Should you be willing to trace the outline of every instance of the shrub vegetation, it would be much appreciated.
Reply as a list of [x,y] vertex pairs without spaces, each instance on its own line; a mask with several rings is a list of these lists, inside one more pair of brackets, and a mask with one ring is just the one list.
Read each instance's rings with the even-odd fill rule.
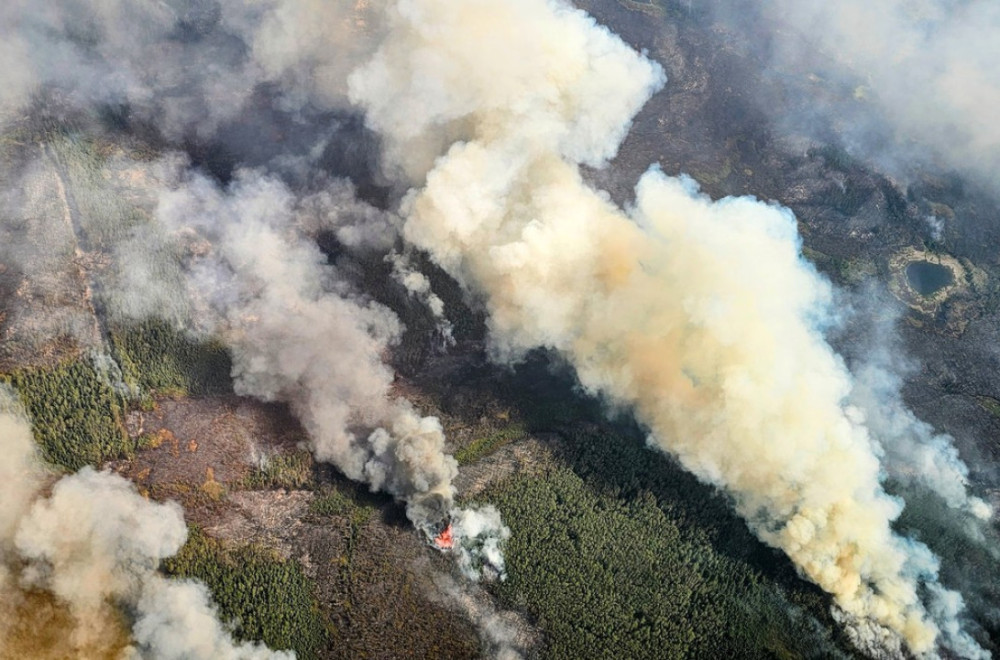
[[165,573],[172,576],[199,579],[208,586],[223,618],[233,623],[233,634],[240,640],[265,642],[272,649],[293,649],[300,660],[316,659],[332,640],[334,632],[323,616],[311,582],[296,561],[283,559],[269,549],[255,545],[231,548],[207,536],[196,527],[191,527],[188,541],[176,556],[165,561],[163,567]]
[[16,389],[25,408],[31,417],[33,433],[45,460],[73,472],[87,465],[99,465],[109,459],[131,456],[136,446],[125,431],[123,423],[123,402],[110,385],[101,378],[89,360],[75,360],[50,368],[37,368],[17,370],[0,377],[4,381]]
[[231,358],[225,346],[219,341],[196,342],[163,320],[151,319],[140,322],[117,324],[111,328],[112,342],[126,381],[139,387],[142,393],[180,396],[231,393]]

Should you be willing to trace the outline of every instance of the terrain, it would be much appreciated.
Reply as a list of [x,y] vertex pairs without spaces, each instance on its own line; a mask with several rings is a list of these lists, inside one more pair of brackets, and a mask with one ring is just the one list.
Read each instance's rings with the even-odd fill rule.
[[[474,658],[498,652],[480,629],[488,614],[506,625],[504,648],[541,658],[803,658],[862,657],[830,613],[831,597],[800,577],[786,556],[756,540],[722,494],[683,471],[671,458],[646,448],[645,432],[628,414],[582,392],[569,368],[556,356],[539,350],[511,370],[490,362],[481,307],[427,259],[415,258],[444,304],[455,342],[442,344],[432,317],[394,280],[382,255],[363,258],[344,254],[331,235],[315,239],[331,263],[342,262],[367,295],[397,312],[407,330],[388,358],[395,372],[394,391],[441,420],[450,450],[459,463],[459,502],[496,505],[512,533],[506,548],[508,578],[459,588],[450,558],[429,546],[392,497],[372,493],[310,456],[303,428],[288,407],[233,393],[227,349],[217,338],[186,334],[167,318],[138,322],[115,317],[102,305],[103,292],[116,287],[115,240],[149,222],[159,144],[102,116],[55,121],[27,118],[0,140],[0,166],[8,178],[23,177],[0,227],[0,370],[1,378],[17,387],[45,459],[62,471],[97,464],[130,479],[145,497],[182,503],[191,533],[185,549],[162,567],[166,575],[203,579],[237,637],[296,651],[298,658]],[[930,172],[903,182],[852,156],[837,142],[817,143],[778,131],[759,103],[782,95],[739,35],[680,1],[577,0],[579,6],[664,66],[669,82],[642,110],[614,162],[586,175],[620,203],[629,204],[636,178],[653,162],[669,174],[688,173],[714,198],[748,194],[784,205],[797,215],[805,256],[846,293],[875,299],[899,317],[900,352],[919,366],[906,373],[903,397],[919,417],[955,439],[977,493],[1000,506],[1000,354],[1000,203],[956,173]],[[951,269],[953,283],[924,295],[907,275],[909,264],[927,260]],[[870,329],[848,321],[833,340],[849,362],[866,359]],[[977,619],[978,640],[995,653],[1000,647],[1000,620]],[[943,571],[955,583],[968,578],[967,554]],[[986,580],[976,598],[996,599],[1000,588]],[[360,183],[373,200],[390,194],[371,182]],[[212,144],[192,147],[211,170]],[[946,229],[935,233],[927,217],[947,217]],[[919,532],[924,522],[903,517],[898,525]],[[947,528],[927,543],[948,543]]]

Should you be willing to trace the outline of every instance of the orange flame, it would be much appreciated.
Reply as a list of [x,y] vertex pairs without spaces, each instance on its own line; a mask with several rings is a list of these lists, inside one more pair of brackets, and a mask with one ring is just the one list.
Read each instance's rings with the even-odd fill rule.
[[434,538],[433,543],[436,548],[443,551],[452,549],[454,545],[454,541],[452,529],[452,525],[448,524],[442,532],[438,536]]

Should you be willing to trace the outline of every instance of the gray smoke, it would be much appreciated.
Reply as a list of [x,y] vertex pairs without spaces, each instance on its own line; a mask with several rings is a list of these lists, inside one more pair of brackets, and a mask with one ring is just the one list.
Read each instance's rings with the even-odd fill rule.
[[457,581],[447,574],[434,574],[434,584],[436,591],[431,595],[448,607],[459,612],[476,626],[484,646],[485,656],[497,660],[521,660],[528,656],[538,642],[530,633],[525,621],[516,613],[499,611],[483,593],[467,583]]
[[933,427],[917,418],[904,402],[902,392],[904,377],[912,373],[917,366],[908,359],[895,330],[902,313],[901,307],[886,292],[870,286],[857,299],[856,307],[850,315],[863,319],[867,336],[861,341],[852,365],[854,384],[848,401],[857,422],[867,426],[874,441],[880,445],[884,453],[882,462],[890,477],[899,481],[917,483],[937,494],[953,509],[964,510],[970,514],[968,521],[972,526],[991,517],[990,507],[982,500],[968,495],[969,469],[959,456],[953,437],[936,432]]
[[[201,332],[223,337],[232,351],[234,387],[239,394],[288,403],[306,429],[315,458],[336,465],[345,475],[404,501],[409,518],[430,536],[448,518],[473,514],[455,509],[452,481],[457,474],[457,462],[444,451],[445,439],[438,419],[421,416],[408,401],[392,394],[394,373],[385,361],[403,329],[395,313],[353,289],[317,246],[315,232],[330,231],[361,247],[370,247],[358,223],[368,219],[370,227],[391,228],[390,218],[335,190],[299,198],[279,180],[256,171],[240,171],[226,191],[206,177],[179,168],[173,181],[164,188],[155,214],[159,243],[147,243],[146,251],[180,259],[173,267],[184,283],[181,288],[161,291],[164,296],[181,297],[193,312],[189,320]],[[495,515],[489,531],[480,525],[467,539],[472,546],[487,545],[480,566],[503,570],[498,544],[506,529]],[[128,259],[124,281],[151,281],[144,268],[160,268],[155,259]],[[135,240],[146,244],[154,234],[144,230]]]
[[405,288],[409,294],[421,302],[431,313],[435,319],[440,348],[446,348],[455,344],[452,325],[445,315],[445,308],[443,300],[432,290],[429,278],[412,265],[406,255],[393,252],[385,258],[392,266],[392,278]]
[[[216,175],[235,177],[227,188],[189,169],[186,158],[168,154],[153,162],[139,163],[117,154],[90,183],[87,193],[112,198],[119,178],[141,179],[141,189],[163,191],[156,200],[131,200],[151,221],[129,219],[99,246],[113,255],[102,294],[109,313],[116,319],[163,317],[195,334],[220,334],[232,348],[236,392],[265,400],[288,402],[305,425],[315,457],[334,464],[348,476],[405,501],[409,517],[429,535],[453,513],[455,461],[444,452],[444,437],[437,419],[419,415],[407,401],[391,394],[394,373],[384,362],[404,329],[393,312],[356,291],[317,248],[317,235],[330,231],[347,250],[387,252],[396,240],[395,218],[355,200],[354,188],[319,171],[365,169],[363,149],[356,165],[326,162],[340,126],[350,135],[346,97],[348,72],[370,54],[380,32],[381,12],[366,2],[269,0],[249,6],[237,1],[189,0],[92,2],[65,0],[41,6],[24,1],[6,5],[0,13],[0,34],[9,37],[5,52],[23,67],[11,82],[7,120],[41,103],[89,130],[94,109],[140,133],[152,128],[158,144],[189,145]],[[440,321],[442,340],[451,341],[441,303],[418,272],[398,260],[394,265],[399,283],[428,305]],[[212,158],[264,163],[287,179],[308,183],[311,194],[294,192],[271,174],[219,165]],[[99,211],[83,221],[104,221]],[[90,205],[100,211],[106,199]]]
[[[559,0],[399,0],[394,2],[183,0],[15,2],[0,9],[8,120],[42,97],[76,109],[121,111],[135,126],[150,125],[168,144],[221,142],[238,165],[226,187],[190,169],[184,158],[168,157],[157,164],[155,218],[118,243],[109,300],[121,316],[164,314],[195,332],[222,334],[233,351],[235,386],[240,393],[288,403],[302,420],[318,458],[406,503],[410,519],[429,532],[448,516],[468,520],[452,508],[455,461],[445,454],[440,424],[392,392],[393,373],[384,360],[403,332],[397,316],[356,289],[316,246],[317,234],[332,231],[347,248],[387,252],[401,238],[430,256],[488,307],[493,357],[510,363],[538,345],[558,351],[575,365],[583,386],[635,411],[658,446],[709,483],[725,488],[759,537],[789,554],[802,573],[831,593],[862,647],[932,654],[942,645],[973,658],[981,652],[963,628],[961,596],[938,585],[938,562],[925,546],[892,532],[903,504],[882,489],[883,469],[914,476],[959,510],[988,517],[984,504],[967,494],[967,473],[947,437],[936,434],[901,404],[896,366],[876,359],[852,375],[822,336],[832,314],[830,285],[801,260],[794,219],[788,211],[747,198],[711,201],[689,177],[669,178],[653,168],[639,181],[634,208],[621,210],[581,179],[580,165],[599,167],[614,155],[637,110],[665,81],[661,70],[583,13]],[[996,164],[996,140],[981,111],[995,93],[987,56],[995,49],[973,27],[995,25],[995,11],[980,1],[954,3],[900,0],[879,5],[774,2],[760,9],[806,39],[777,45],[777,61],[810,63],[799,44],[819,45],[837,76],[858,80],[853,102],[875,106],[900,142],[914,141],[951,165],[984,172]],[[384,141],[384,177],[400,188],[412,187],[396,216],[357,202],[350,187],[319,175],[340,118],[349,101],[365,111],[367,127]],[[490,512],[479,512],[492,523],[486,535],[457,523],[478,545],[461,561],[502,571],[499,543],[506,531]],[[439,313],[427,283],[400,261],[395,278]],[[980,96],[971,100],[953,91],[971,80]],[[291,148],[259,129],[279,127]]]
[[0,345],[0,359],[27,364],[45,361],[48,344],[62,338],[71,338],[84,349],[100,349],[100,338],[89,302],[89,292],[80,275],[80,253],[67,207],[65,186],[52,161],[43,150],[32,148],[26,158],[0,158],[0,175],[4,182],[0,189],[0,208],[4,209],[0,226],[0,288],[9,302],[2,311],[4,331]]
[[104,104],[124,109],[130,116],[149,124],[170,139],[213,135],[221,125],[248,111],[253,94],[262,84],[279,87],[281,110],[296,113],[309,106],[329,109],[344,105],[343,79],[366,50],[366,35],[377,35],[376,15],[363,2],[267,0],[250,4],[233,0],[112,0],[105,2],[67,0],[39,3],[28,0],[11,0],[0,9],[0,34],[4,35],[2,50],[5,109],[15,112],[41,90],[55,91],[80,108]]

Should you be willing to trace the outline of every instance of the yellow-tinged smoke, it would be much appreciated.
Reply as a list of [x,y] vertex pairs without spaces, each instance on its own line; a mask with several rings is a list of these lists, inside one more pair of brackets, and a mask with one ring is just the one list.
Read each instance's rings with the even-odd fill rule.
[[69,658],[101,659],[118,657],[129,644],[127,630],[120,614],[100,597],[96,603],[74,603],[71,599],[57,597],[56,592],[33,585],[45,579],[43,572],[46,568],[25,563],[20,553],[22,526],[31,517],[49,477],[37,455],[27,420],[20,414],[7,391],[0,389],[0,445],[3,449],[4,460],[0,466],[0,569],[0,658]]
[[[818,329],[831,304],[830,285],[800,259],[795,220],[787,210],[749,198],[710,201],[689,178],[671,178],[652,168],[638,183],[635,206],[626,214],[581,179],[579,163],[596,165],[613,155],[635,112],[663,81],[662,71],[579,11],[560,2],[540,0],[471,0],[458,5],[440,0],[400,0],[393,5],[388,36],[373,60],[351,76],[352,99],[367,109],[369,124],[387,139],[387,154],[416,185],[405,203],[405,236],[486,301],[495,356],[509,360],[536,346],[552,347],[571,359],[584,386],[632,408],[651,432],[651,441],[703,479],[726,489],[759,538],[784,550],[805,575],[829,592],[847,614],[893,631],[917,654],[934,653],[940,632],[918,595],[918,583],[936,581],[937,563],[924,546],[896,536],[889,527],[902,508],[880,488],[878,448],[845,401],[851,390],[851,376]],[[967,636],[942,642],[978,649]]]
[[259,645],[234,642],[218,618],[203,584],[167,580],[156,571],[159,561],[176,553],[186,539],[187,531],[179,505],[159,504],[141,497],[130,482],[116,475],[87,468],[57,480],[44,467],[35,450],[29,424],[9,391],[0,387],[0,498],[0,659],[75,658],[94,660],[137,658],[176,660],[191,658],[217,658],[227,660],[292,660],[295,654],[271,651]]
[[86,629],[73,615],[68,606],[55,598],[51,593],[39,591],[24,593],[4,583],[0,590],[5,602],[0,607],[0,638],[0,657],[4,660],[62,660],[66,658],[78,658],[82,660],[116,660],[121,658],[130,645],[127,623],[121,615],[110,607],[87,620]]
[[[120,618],[112,608],[99,608],[95,611],[75,613],[69,603],[56,598],[50,591],[23,589],[20,583],[22,576],[21,563],[13,559],[16,554],[15,537],[21,521],[26,516],[46,481],[46,473],[36,456],[29,426],[22,417],[11,411],[0,413],[0,444],[3,448],[4,459],[0,466],[0,560],[0,656],[3,660],[18,658],[69,658],[101,659],[117,657],[128,644],[128,638]],[[0,390],[0,400],[7,396],[6,392]]]

